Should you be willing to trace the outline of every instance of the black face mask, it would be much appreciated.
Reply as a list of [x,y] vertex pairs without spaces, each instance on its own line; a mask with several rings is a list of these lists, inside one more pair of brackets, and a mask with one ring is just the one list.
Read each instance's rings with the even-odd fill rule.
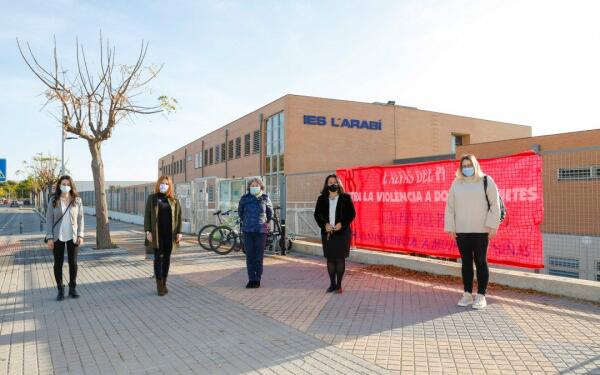
[[328,186],[328,190],[331,192],[335,192],[339,190],[339,186],[337,184],[333,184]]

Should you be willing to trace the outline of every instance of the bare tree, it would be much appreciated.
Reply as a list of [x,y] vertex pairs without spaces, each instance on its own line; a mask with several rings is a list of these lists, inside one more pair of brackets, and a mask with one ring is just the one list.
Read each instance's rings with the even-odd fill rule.
[[96,216],[97,248],[108,248],[113,246],[110,235],[105,188],[104,167],[102,156],[102,143],[111,137],[116,125],[126,119],[133,120],[133,116],[155,114],[165,111],[169,112],[174,111],[177,101],[166,96],[159,96],[155,105],[142,105],[137,103],[141,96],[150,94],[147,84],[159,74],[163,66],[144,66],[149,43],[142,41],[136,61],[133,65],[115,64],[115,48],[111,46],[108,39],[104,42],[100,33],[100,63],[96,72],[90,71],[83,45],[76,39],[76,72],[71,78],[63,71],[57,56],[56,41],[54,39],[53,63],[51,68],[42,67],[27,42],[25,51],[17,38],[17,43],[21,56],[31,71],[46,87],[44,93],[47,100],[44,106],[56,102],[63,113],[62,118],[56,117],[65,131],[79,136],[87,141],[92,159],[91,166],[94,180]]
[[[51,155],[45,156],[41,153],[33,157],[31,162],[23,162],[25,168],[29,173],[29,175],[32,179],[32,187],[39,203],[39,209],[45,212],[48,200],[52,192],[52,188],[57,182],[60,176],[60,158]],[[40,193],[42,197],[38,197]]]

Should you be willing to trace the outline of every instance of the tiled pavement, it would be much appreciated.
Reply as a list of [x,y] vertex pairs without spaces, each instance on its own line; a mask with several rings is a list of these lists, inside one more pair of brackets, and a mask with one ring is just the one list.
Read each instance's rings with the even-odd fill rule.
[[139,253],[141,233],[136,226],[117,226],[114,238],[125,250],[96,251],[84,248],[79,259],[79,289],[83,298],[56,303],[50,253],[31,237],[3,237],[0,242],[0,374],[39,373],[233,373],[419,373],[600,373],[600,306],[557,297],[530,295],[513,291],[491,291],[488,308],[480,311],[455,307],[460,286],[371,274],[359,265],[349,265],[343,295],[326,294],[327,276],[321,259],[295,256],[267,258],[262,289],[245,290],[245,261],[240,255],[222,256],[198,251],[190,242],[174,256],[167,297],[155,296],[150,263]]

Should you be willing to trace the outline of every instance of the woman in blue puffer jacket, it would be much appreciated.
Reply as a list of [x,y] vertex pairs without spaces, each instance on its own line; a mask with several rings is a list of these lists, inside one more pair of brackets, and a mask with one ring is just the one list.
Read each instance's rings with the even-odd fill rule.
[[247,193],[241,197],[238,207],[238,212],[241,222],[240,226],[242,231],[244,247],[246,252],[246,259],[249,282],[247,283],[246,288],[259,288],[263,269],[264,252],[268,230],[268,223],[272,219],[273,213],[272,203],[269,198],[264,192],[264,186],[262,182],[259,178],[254,178],[249,181],[247,189]]

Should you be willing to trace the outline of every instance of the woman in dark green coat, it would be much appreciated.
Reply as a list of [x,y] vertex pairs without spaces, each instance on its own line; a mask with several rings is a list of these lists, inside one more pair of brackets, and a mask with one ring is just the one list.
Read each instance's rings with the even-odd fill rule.
[[172,180],[169,176],[161,176],[158,180],[155,186],[155,193],[149,196],[146,203],[144,225],[146,236],[145,245],[154,249],[154,273],[156,278],[157,292],[160,297],[169,292],[166,285],[170,263],[170,259],[172,250],[177,247],[182,237],[182,227],[181,206],[179,201],[174,194],[174,188]]

